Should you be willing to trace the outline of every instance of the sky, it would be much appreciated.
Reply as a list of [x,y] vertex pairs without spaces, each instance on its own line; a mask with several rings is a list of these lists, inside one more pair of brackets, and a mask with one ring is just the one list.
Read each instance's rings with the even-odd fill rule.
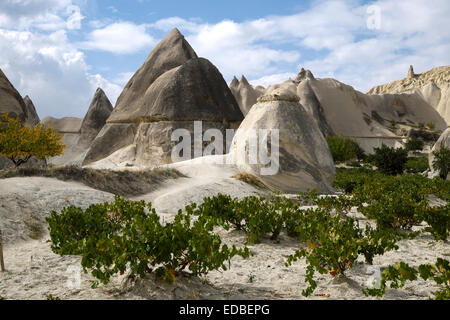
[[101,87],[114,105],[123,88],[134,73],[143,63],[152,49],[174,26],[180,30],[200,57],[208,58],[221,72],[228,84],[234,76],[245,75],[251,84],[264,86],[282,82],[296,75],[302,67],[310,69],[315,76],[321,78],[332,77],[364,92],[375,86],[405,77],[410,64],[419,73],[432,68],[450,64],[450,0],[382,0],[374,1],[352,0],[280,0],[276,1],[262,0],[190,1],[156,0],[0,0],[0,67],[21,94],[30,96],[41,119],[47,116],[60,117],[70,116],[84,117],[97,86]]

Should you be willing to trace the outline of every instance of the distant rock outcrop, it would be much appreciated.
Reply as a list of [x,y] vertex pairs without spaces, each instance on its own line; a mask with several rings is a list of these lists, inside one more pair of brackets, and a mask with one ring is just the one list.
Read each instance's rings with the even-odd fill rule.
[[96,91],[85,117],[83,119],[79,118],[69,117],[59,119],[47,117],[41,121],[46,126],[50,126],[63,135],[63,141],[66,146],[64,153],[60,156],[50,158],[48,162],[54,165],[81,165],[84,160],[86,154],[92,143],[105,124],[113,109],[109,100],[102,89],[98,88]]
[[[312,118],[301,105],[297,96],[288,90],[282,89],[276,89],[270,93],[258,99],[258,103],[253,106],[242,123],[234,137],[231,148],[231,157],[241,171],[252,174],[258,177],[273,189],[280,190],[286,193],[294,193],[303,192],[314,188],[321,192],[331,192],[335,174],[335,166],[325,138]],[[259,135],[259,141],[264,138],[258,133],[260,129],[267,129],[267,145],[259,145],[256,154],[251,154],[252,144],[249,137]],[[279,141],[273,140],[270,131],[276,129],[279,133]],[[261,158],[261,150],[271,158],[271,164]],[[275,151],[278,146],[278,153]]]
[[437,67],[420,74],[415,74],[412,65],[408,71],[408,75],[406,78],[392,82],[387,84],[374,87],[367,93],[370,94],[409,93],[418,95],[439,112],[443,119],[450,125],[450,66]]
[[172,148],[179,142],[171,141],[171,135],[175,129],[185,129],[192,133],[195,121],[203,121],[203,131],[209,128],[214,128],[224,131],[229,128],[236,127],[242,121],[243,116],[236,101],[218,69],[206,59],[199,58],[184,37],[178,30],[174,29],[154,48],[145,62],[128,83],[120,96],[114,109],[106,124],[93,142],[83,163],[88,164],[106,158],[121,149],[126,148],[129,154],[131,145],[135,150],[135,158],[130,160],[141,166],[171,163]]
[[372,153],[374,148],[384,144],[395,147],[402,145],[403,139],[396,134],[392,128],[392,124],[409,126],[433,122],[437,130],[443,130],[448,126],[436,110],[425,101],[421,95],[412,92],[406,93],[371,95],[361,93],[350,86],[333,79],[322,79],[314,77],[311,71],[302,69],[297,77],[278,84],[272,85],[267,88],[267,92],[276,89],[282,89],[299,96],[300,102],[315,121],[324,135],[341,134],[355,139],[367,153]]
[[230,88],[244,116],[248,113],[252,106],[257,103],[257,98],[264,94],[264,88],[255,89],[248,81],[243,74],[239,82],[235,76],[233,80],[230,84]]
[[31,127],[32,127],[39,123],[40,121],[39,117],[37,113],[34,105],[32,101],[27,94],[23,100],[25,104],[26,108],[26,119],[25,123]]

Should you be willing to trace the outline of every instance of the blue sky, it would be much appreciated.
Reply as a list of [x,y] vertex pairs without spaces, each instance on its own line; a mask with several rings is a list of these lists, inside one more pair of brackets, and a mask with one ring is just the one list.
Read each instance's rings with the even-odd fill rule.
[[228,83],[235,76],[245,75],[252,84],[268,85],[281,82],[295,75],[301,67],[309,68],[316,77],[332,77],[365,92],[373,86],[405,77],[410,63],[419,72],[450,63],[450,36],[448,32],[450,11],[450,0],[387,0],[369,1],[347,0],[297,1],[287,0],[229,1],[83,0],[0,0],[0,67],[23,96],[29,94],[35,104],[40,117],[84,116],[95,89],[99,86],[103,88],[113,104],[128,80],[144,61],[153,47],[174,27],[178,27],[199,55],[212,61],[219,69]]

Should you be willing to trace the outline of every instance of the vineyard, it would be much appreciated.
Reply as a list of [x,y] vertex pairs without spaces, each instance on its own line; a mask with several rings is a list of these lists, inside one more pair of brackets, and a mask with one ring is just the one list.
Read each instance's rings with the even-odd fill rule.
[[[139,276],[143,278],[151,274],[170,283],[174,282],[180,274],[187,273],[193,276],[202,276],[213,270],[228,270],[235,255],[245,259],[252,259],[252,253],[247,246],[254,246],[264,239],[269,239],[276,243],[282,233],[298,241],[298,249],[285,259],[286,268],[303,259],[307,263],[305,282],[308,286],[301,293],[306,297],[312,295],[317,286],[315,274],[328,275],[332,278],[346,277],[346,272],[354,266],[358,258],[362,257],[366,266],[372,266],[375,257],[397,250],[401,241],[429,236],[438,242],[447,242],[450,223],[450,182],[439,178],[428,179],[418,175],[393,176],[362,168],[354,169],[338,169],[334,187],[343,192],[337,196],[320,196],[314,191],[299,195],[293,199],[275,193],[269,197],[247,197],[240,199],[221,194],[207,198],[199,205],[193,203],[179,210],[173,221],[166,223],[162,222],[150,203],[129,201],[117,196],[114,202],[94,205],[85,210],[71,206],[58,213],[53,211],[48,219],[53,252],[62,255],[82,255],[82,268],[97,279],[91,285],[107,284],[113,275],[128,273],[130,277]],[[434,262],[418,265],[409,265],[403,261],[382,267],[382,273],[378,286],[367,286],[362,289],[364,295],[382,297],[388,288],[395,289],[403,287],[407,281],[425,280],[434,282],[440,289],[433,294],[432,299],[450,299],[450,270],[448,260],[441,257]],[[227,246],[216,232],[220,230],[233,230],[245,234],[245,242],[239,245]],[[430,202],[431,198],[440,199],[440,206]]]

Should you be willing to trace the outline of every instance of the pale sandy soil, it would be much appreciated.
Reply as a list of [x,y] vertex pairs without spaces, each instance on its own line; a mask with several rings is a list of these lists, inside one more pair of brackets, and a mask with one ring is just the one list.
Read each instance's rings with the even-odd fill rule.
[[[72,278],[67,268],[80,266],[80,256],[61,257],[51,252],[44,219],[50,210],[60,210],[70,204],[85,207],[92,203],[110,201],[114,195],[92,189],[81,184],[45,178],[13,178],[0,181],[0,227],[3,231],[5,243],[4,253],[7,272],[0,274],[0,296],[9,299],[45,299],[49,294],[62,299],[304,299],[300,292],[307,287],[304,281],[306,263],[302,260],[289,267],[285,267],[286,256],[292,254],[300,245],[298,241],[282,234],[278,243],[265,238],[260,244],[248,246],[255,255],[245,260],[239,257],[233,258],[230,271],[214,271],[201,278],[180,276],[174,285],[169,285],[150,276],[143,280],[139,279],[135,282],[125,282],[126,276],[115,276],[107,286],[100,285],[98,289],[91,289],[89,280],[94,280],[90,275],[81,273],[81,288],[71,290],[66,283]],[[202,164],[186,163],[177,165],[179,170],[191,177],[164,183],[157,191],[139,198],[154,202],[161,215],[170,219],[178,209],[188,203],[219,192],[242,196],[262,193],[260,190],[230,178],[235,169]],[[375,258],[374,265],[386,266],[398,261],[404,261],[415,266],[428,262],[434,262],[437,257],[449,258],[450,254],[450,244],[433,241],[432,237],[426,234],[416,239],[399,242],[400,249]],[[317,275],[318,287],[311,299],[367,299],[360,290],[371,276],[361,257],[353,268],[347,272],[347,278],[332,279],[329,275]],[[407,284],[403,290],[388,290],[385,299],[428,299],[438,288],[431,282],[418,281]],[[242,246],[246,236],[240,231],[226,231],[217,229],[225,243]],[[42,239],[34,240],[29,237],[30,226],[41,225]],[[353,216],[358,217],[363,225],[366,221],[363,216],[354,212]]]

